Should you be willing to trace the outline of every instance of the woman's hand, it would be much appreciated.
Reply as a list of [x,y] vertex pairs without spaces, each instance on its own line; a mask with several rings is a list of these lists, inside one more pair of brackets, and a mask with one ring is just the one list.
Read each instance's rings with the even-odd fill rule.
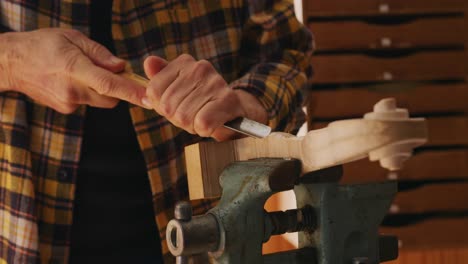
[[231,89],[223,78],[208,61],[204,60],[197,61],[189,55],[184,54],[169,63],[161,58],[153,56],[147,58],[144,64],[146,74],[151,80],[147,89],[144,101],[147,107],[152,107],[161,115],[166,117],[171,123],[191,133],[206,137],[212,137],[218,141],[222,141],[236,136],[235,132],[229,130],[223,127],[223,124],[240,116],[249,118],[263,123],[267,123],[267,115],[266,111],[259,101],[252,95],[244,91]]
[[0,91],[12,90],[23,93],[40,103],[63,113],[73,113],[78,106],[84,104],[104,108],[113,108],[121,99],[142,106],[141,101],[145,94],[145,88],[114,74],[123,70],[126,62],[114,56],[104,47],[88,38],[78,31],[66,29],[41,29],[37,31],[0,34]]

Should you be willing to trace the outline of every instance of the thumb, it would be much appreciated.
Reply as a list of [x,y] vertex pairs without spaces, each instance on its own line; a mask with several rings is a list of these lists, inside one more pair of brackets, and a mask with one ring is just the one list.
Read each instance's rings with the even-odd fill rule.
[[73,32],[73,33],[66,35],[67,39],[74,44],[79,47],[86,56],[96,65],[106,69],[115,73],[123,71],[125,67],[125,60],[119,58],[115,56],[106,48],[100,44],[90,39],[84,35],[78,32]]
[[163,68],[167,66],[168,62],[164,59],[156,56],[149,56],[144,62],[144,69],[145,73],[150,80],[154,75],[155,75],[160,72]]

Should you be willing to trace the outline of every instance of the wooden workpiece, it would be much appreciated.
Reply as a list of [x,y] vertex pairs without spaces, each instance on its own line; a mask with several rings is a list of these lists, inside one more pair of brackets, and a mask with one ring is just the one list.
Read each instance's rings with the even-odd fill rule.
[[325,128],[311,131],[303,137],[297,137],[283,133],[274,133],[264,139],[247,138],[219,143],[215,142],[204,142],[186,147],[185,151],[190,197],[192,199],[199,199],[219,196],[221,192],[218,180],[223,168],[233,162],[258,158],[294,158],[302,161],[303,172],[309,172],[345,163],[364,158],[368,156],[372,160],[379,160],[381,165],[390,170],[400,169],[403,161],[409,157],[414,147],[424,144],[427,132],[424,119],[412,119],[401,116],[400,109],[387,109],[389,104],[394,106],[395,102],[384,99],[374,107],[374,112],[366,115],[364,119],[355,119],[332,122]]

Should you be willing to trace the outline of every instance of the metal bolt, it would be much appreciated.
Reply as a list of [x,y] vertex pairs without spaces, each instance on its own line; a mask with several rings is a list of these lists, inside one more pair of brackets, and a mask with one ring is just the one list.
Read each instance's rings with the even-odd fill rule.
[[[182,201],[177,203],[174,210],[174,215],[175,219],[182,221],[190,221],[192,218],[192,213],[193,213],[191,204],[190,203],[186,201]],[[176,259],[176,264],[189,264],[189,257],[187,256],[177,256]]]
[[183,202],[178,202],[175,207],[174,214],[175,219],[183,221],[190,221],[192,217],[193,211],[192,212],[192,207],[190,203],[186,201],[181,201]]
[[308,205],[300,209],[295,209],[284,211],[269,212],[268,214],[273,226],[272,235],[276,235],[283,234],[287,232],[292,233],[290,232],[307,231],[314,231],[317,225],[316,220],[316,212],[312,206]]

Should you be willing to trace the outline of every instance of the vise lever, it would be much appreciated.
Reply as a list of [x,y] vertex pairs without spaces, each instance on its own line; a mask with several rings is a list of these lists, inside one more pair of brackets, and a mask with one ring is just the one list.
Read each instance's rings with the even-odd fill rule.
[[[204,215],[192,217],[190,203],[179,203],[175,212],[176,219],[170,221],[167,228],[167,240],[169,249],[180,264],[187,263],[190,256],[209,253],[213,263],[232,264],[286,264],[373,264],[396,259],[398,254],[398,245],[396,237],[378,235],[378,228],[389,208],[397,189],[396,183],[392,182],[351,185],[338,185],[342,172],[341,166],[318,171],[301,176],[301,163],[294,159],[258,159],[232,163],[224,169],[220,177],[220,184],[223,190],[219,204]],[[299,249],[285,252],[262,255],[262,245],[272,236],[286,232],[299,232]],[[267,199],[274,193],[294,189],[298,209],[278,212],[266,212],[263,207]]]

